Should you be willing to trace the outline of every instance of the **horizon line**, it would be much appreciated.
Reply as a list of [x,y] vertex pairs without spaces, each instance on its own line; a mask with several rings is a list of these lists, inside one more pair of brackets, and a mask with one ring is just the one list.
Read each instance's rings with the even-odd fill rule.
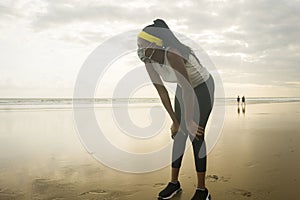
[[[105,97],[100,97],[88,98],[90,97],[82,98],[64,97],[0,97],[0,99],[161,99],[158,97],[135,97],[129,98],[123,97],[119,98]],[[293,96],[247,96],[249,97],[245,96],[247,98],[300,98],[300,95],[299,97]],[[229,98],[237,98],[237,96],[235,97],[215,97],[216,99]],[[169,97],[172,98],[174,97]],[[240,97],[242,97],[241,95]]]

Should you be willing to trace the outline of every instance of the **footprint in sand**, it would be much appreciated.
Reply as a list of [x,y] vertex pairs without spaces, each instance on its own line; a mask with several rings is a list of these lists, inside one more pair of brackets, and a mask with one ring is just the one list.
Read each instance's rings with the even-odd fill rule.
[[249,191],[241,189],[235,189],[230,192],[235,195],[240,195],[246,197],[251,197],[252,195],[253,194]]
[[165,186],[165,183],[156,183],[155,182],[154,187],[160,187]]
[[35,199],[42,199],[61,200],[66,198],[71,199],[73,198],[76,193],[75,191],[75,187],[73,183],[64,182],[63,180],[54,179],[42,178],[38,178],[33,180],[32,185],[32,193],[33,191],[32,198]]
[[0,199],[3,200],[12,200],[17,199],[15,200],[19,199],[25,195],[20,192],[12,191],[8,189],[0,188]]
[[246,162],[246,166],[250,168],[253,168],[259,166],[259,162],[251,161],[247,163]]
[[296,152],[295,151],[295,149],[293,147],[288,150],[292,153]]
[[222,177],[224,176],[211,175],[207,175],[206,178],[209,182],[218,182],[216,181],[224,182],[228,182],[230,178]]
[[96,190],[92,190],[85,192],[82,193],[78,196],[81,196],[80,199],[84,198],[85,199],[89,199],[97,197],[97,199],[120,199],[118,198],[126,199],[134,193],[136,191],[127,191],[127,192],[115,190],[111,190],[95,189]]
[[93,190],[85,192],[79,195],[95,194],[109,194],[104,190],[98,189],[100,190]]
[[65,183],[60,180],[55,180],[44,178],[36,178],[32,183],[32,187],[35,192],[40,193],[45,193],[50,191],[54,191],[58,192],[59,191],[63,191],[67,189],[69,190],[74,189],[74,188],[73,184],[69,183]]

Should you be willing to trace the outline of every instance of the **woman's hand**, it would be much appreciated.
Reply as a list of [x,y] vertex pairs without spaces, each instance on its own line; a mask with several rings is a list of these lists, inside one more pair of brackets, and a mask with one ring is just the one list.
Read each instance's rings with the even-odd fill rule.
[[171,127],[171,136],[173,140],[175,136],[179,130],[180,126],[179,122],[177,120],[175,123],[174,121]]
[[204,128],[200,126],[193,120],[191,120],[191,121],[187,123],[187,127],[189,134],[191,134],[194,138],[199,139],[200,136],[204,136]]

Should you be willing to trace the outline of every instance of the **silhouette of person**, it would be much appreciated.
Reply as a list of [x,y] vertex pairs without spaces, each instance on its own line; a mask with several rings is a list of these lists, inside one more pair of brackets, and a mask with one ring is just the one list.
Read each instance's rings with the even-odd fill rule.
[[245,105],[245,96],[243,96],[242,99],[242,105]]
[[237,102],[239,106],[240,101],[240,97],[238,95],[237,98]]
[[245,96],[243,96],[242,99],[242,111],[244,115],[245,113],[245,104],[246,106],[245,101]]

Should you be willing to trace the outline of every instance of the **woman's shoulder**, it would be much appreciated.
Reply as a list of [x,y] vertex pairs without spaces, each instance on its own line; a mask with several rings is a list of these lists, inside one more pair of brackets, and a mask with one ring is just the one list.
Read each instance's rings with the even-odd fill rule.
[[180,58],[184,59],[183,55],[181,54],[179,50],[173,47],[166,47],[165,52],[166,56],[169,60],[172,59],[176,59]]

